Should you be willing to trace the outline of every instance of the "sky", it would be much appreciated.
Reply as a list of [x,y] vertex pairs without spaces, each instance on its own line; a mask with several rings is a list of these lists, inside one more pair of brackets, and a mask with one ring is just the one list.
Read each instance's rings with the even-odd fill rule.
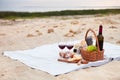
[[0,11],[8,11],[6,10],[10,11],[8,10],[15,11],[30,11],[30,10],[32,11],[37,10],[35,11],[40,10],[44,9],[42,10],[49,9],[60,9],[60,8],[62,9],[67,8],[65,9],[69,8],[73,9],[72,8],[90,7],[97,6],[95,7],[100,6],[102,7],[107,6],[111,7],[114,6],[119,6],[120,9],[120,0],[0,0]]

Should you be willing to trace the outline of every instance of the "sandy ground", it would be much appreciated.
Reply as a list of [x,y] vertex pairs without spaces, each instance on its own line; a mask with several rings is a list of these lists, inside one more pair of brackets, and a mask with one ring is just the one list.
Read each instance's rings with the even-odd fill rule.
[[86,33],[87,29],[92,28],[97,34],[98,32],[98,27],[101,23],[103,25],[104,29],[103,34],[106,42],[109,42],[118,45],[120,45],[120,14],[116,15],[109,15],[105,16],[99,15],[94,15],[74,16],[54,17],[44,18],[24,19],[8,20],[6,20],[0,19],[0,80],[120,80],[120,61],[114,61],[102,66],[98,67],[93,67],[85,69],[82,69],[68,73],[69,74],[64,74],[57,76],[53,76],[45,72],[35,69],[31,68],[16,60],[13,60],[7,57],[2,55],[3,51],[23,50],[32,48],[46,44],[50,44],[55,43],[61,41],[77,40],[84,39],[85,31]]

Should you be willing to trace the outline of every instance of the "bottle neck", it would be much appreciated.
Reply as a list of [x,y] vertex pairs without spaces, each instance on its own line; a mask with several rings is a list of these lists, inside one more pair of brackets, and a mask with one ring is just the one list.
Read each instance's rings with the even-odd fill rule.
[[102,25],[100,25],[99,28],[99,35],[102,35]]

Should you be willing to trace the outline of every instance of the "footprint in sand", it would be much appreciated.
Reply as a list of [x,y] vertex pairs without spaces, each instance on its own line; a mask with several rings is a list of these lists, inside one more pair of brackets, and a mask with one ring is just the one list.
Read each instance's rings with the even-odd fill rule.
[[110,37],[110,39],[114,39],[114,37]]
[[75,35],[76,33],[77,35],[77,32],[71,29],[70,28],[69,32],[64,35],[66,37],[74,37]]
[[53,28],[57,28],[59,26],[56,25],[54,26],[53,27]]
[[39,35],[42,35],[42,33],[38,30],[34,31]]
[[38,30],[34,31],[38,34],[29,34],[31,33],[27,34],[27,37],[35,37],[39,35],[39,36],[43,34]]
[[27,34],[27,37],[35,37],[36,35],[31,34]]
[[79,21],[72,21],[71,24],[75,25],[79,24]]
[[0,76],[5,76],[5,74],[1,74]]
[[67,33],[63,36],[68,37],[74,37],[74,34],[72,33]]
[[79,29],[76,30],[70,29],[69,32],[64,35],[66,37],[73,37],[77,34],[80,34],[81,32],[81,30]]
[[3,33],[0,33],[0,37],[1,35],[2,37],[7,35]]
[[0,32],[0,36],[5,36],[7,34],[1,33]]
[[48,29],[47,33],[53,33],[54,31],[54,29],[50,28],[52,29]]
[[112,26],[108,28],[117,29],[117,27],[116,26]]

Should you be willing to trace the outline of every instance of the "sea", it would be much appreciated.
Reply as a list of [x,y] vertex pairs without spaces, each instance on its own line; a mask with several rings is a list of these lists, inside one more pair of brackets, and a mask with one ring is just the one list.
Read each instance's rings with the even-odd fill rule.
[[120,9],[120,6],[82,6],[74,8],[69,7],[63,8],[56,8],[58,7],[50,8],[46,7],[40,8],[39,6],[37,7],[30,6],[28,7],[22,11],[35,12],[44,12],[53,11],[57,11],[70,10],[93,10],[106,9]]
[[70,10],[93,10],[106,9],[120,9],[120,6],[87,6],[73,7],[75,8],[71,7],[48,7],[34,6],[25,6],[21,8],[16,7],[18,8],[13,8],[9,9],[11,8],[1,10],[3,9],[0,9],[0,11],[9,11],[22,12],[44,12],[57,11]]

